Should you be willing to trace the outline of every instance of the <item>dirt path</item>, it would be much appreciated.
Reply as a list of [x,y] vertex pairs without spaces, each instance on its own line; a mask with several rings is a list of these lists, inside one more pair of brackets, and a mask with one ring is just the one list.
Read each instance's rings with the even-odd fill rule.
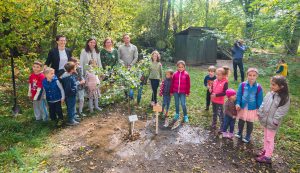
[[158,135],[154,135],[155,128],[153,119],[136,122],[136,129],[140,134],[140,139],[133,141],[124,138],[128,133],[128,121],[122,110],[115,108],[115,112],[110,114],[104,113],[98,116],[87,118],[81,122],[79,126],[65,128],[51,138],[50,142],[53,143],[53,154],[49,160],[48,172],[58,172],[63,169],[68,169],[72,172],[79,173],[93,172],[97,173],[102,172],[108,173],[119,172],[125,173],[140,172],[211,172],[276,172],[273,170],[279,170],[279,172],[288,172],[285,165],[277,158],[276,162],[271,166],[266,166],[255,162],[253,158],[254,147],[251,144],[247,145],[235,140],[226,140],[199,127],[193,127],[189,125],[180,126],[178,129],[172,131],[169,129],[163,128],[161,123]]

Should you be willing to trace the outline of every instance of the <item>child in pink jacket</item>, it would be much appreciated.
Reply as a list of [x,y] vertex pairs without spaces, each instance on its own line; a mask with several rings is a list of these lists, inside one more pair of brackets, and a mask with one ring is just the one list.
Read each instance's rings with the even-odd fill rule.
[[179,118],[179,100],[181,103],[184,117],[183,119],[186,124],[188,122],[188,118],[186,104],[186,97],[189,96],[190,92],[190,77],[187,71],[185,71],[185,62],[180,60],[180,61],[177,62],[177,71],[173,74],[172,81],[172,86],[170,90],[171,95],[174,95],[175,104],[176,112],[174,119],[177,123],[175,123],[173,128],[179,125],[179,121],[177,121]]
[[213,112],[212,129],[215,130],[216,128],[217,121],[217,117],[219,117],[220,123],[220,128],[219,132],[222,132],[223,127],[223,123],[224,117],[223,112],[224,98],[225,100],[226,91],[228,88],[228,80],[229,68],[225,66],[221,68],[218,68],[216,71],[216,78],[213,83],[211,94],[212,105],[213,107]]

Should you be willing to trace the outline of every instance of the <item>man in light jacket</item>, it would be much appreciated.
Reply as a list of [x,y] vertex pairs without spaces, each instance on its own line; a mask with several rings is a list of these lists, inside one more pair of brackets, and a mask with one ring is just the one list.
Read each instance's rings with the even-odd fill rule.
[[123,40],[124,44],[120,46],[119,45],[118,52],[118,56],[120,60],[120,63],[129,68],[135,64],[137,62],[138,58],[138,50],[136,46],[130,43],[130,36],[128,34],[124,34],[123,36]]

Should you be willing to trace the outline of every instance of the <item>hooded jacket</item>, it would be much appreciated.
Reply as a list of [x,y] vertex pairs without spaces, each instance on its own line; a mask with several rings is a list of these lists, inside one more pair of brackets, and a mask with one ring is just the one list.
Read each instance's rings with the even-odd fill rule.
[[281,100],[280,95],[279,97],[278,93],[272,92],[268,92],[266,96],[264,97],[263,102],[258,111],[258,114],[261,125],[268,129],[273,130],[277,130],[282,121],[283,117],[287,114],[290,106],[290,99],[283,105],[279,107],[279,104]]
[[68,97],[76,96],[77,90],[77,83],[76,76],[72,74],[66,72],[61,76],[62,82],[62,84],[65,92],[65,96]]
[[170,94],[177,93],[179,93],[189,95],[190,93],[190,77],[188,73],[185,70],[181,72],[179,71],[177,71],[173,74],[171,87],[170,90]]

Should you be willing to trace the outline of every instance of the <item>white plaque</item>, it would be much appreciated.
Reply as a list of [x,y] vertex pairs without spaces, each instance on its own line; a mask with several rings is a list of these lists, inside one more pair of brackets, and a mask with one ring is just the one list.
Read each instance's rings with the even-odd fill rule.
[[138,119],[137,115],[130,115],[129,117],[129,121],[132,122],[139,120]]

